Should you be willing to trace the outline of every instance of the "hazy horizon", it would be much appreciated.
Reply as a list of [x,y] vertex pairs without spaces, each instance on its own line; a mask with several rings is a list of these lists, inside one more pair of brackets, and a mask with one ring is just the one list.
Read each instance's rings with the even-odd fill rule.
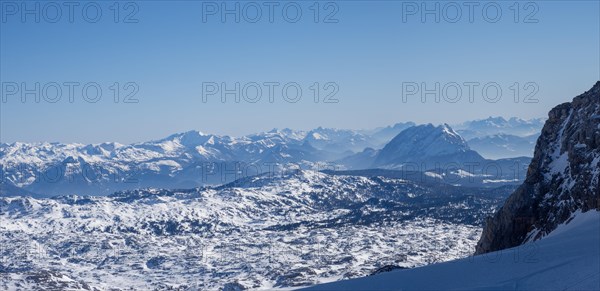
[[[162,139],[172,135],[195,131],[208,135],[226,136],[235,137],[242,137],[254,134],[264,133],[273,130],[279,130],[288,129],[307,132],[318,128],[344,130],[367,131],[381,129],[396,125],[394,124],[413,122],[413,121],[408,120],[406,121],[400,121],[385,125],[378,126],[370,128],[340,128],[321,126],[301,129],[285,127],[273,127],[268,129],[252,131],[243,134],[233,135],[233,134],[209,132],[198,128],[185,129],[173,132],[167,133],[161,136],[152,137],[144,140],[136,140],[129,142],[124,142],[112,140],[105,140],[94,142],[84,142],[76,140],[69,141],[55,140],[38,140],[22,141],[24,140],[6,141],[2,140],[0,143],[8,144],[17,143],[31,143],[31,144],[48,142],[49,143],[90,144],[113,143],[117,143],[125,145],[153,141]],[[512,116],[487,116],[489,117],[478,119],[466,120],[456,123],[449,124],[452,128],[456,130],[456,126],[466,122],[473,121],[485,120],[489,118],[502,118],[508,121],[511,118],[519,118],[528,121],[540,119],[544,121],[548,117],[523,118]],[[417,126],[420,125],[433,124],[435,127],[448,122],[437,123],[427,122],[420,123],[418,122],[414,122]]]

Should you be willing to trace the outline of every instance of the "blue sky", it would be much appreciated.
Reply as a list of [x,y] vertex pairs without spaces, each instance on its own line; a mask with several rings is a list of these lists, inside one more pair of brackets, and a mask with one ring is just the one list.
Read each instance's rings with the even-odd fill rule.
[[[67,8],[61,8],[63,15],[55,24],[46,20],[55,17],[52,6],[43,11],[44,2],[28,2],[30,10],[40,3],[40,23],[28,14],[23,22],[21,11],[6,13],[13,8],[4,1],[0,26],[0,76],[4,101],[0,103],[0,141],[52,141],[92,143],[111,141],[126,143],[155,139],[177,132],[194,129],[209,133],[239,135],[276,128],[308,129],[320,126],[342,128],[370,128],[405,121],[441,123],[453,123],[492,116],[545,117],[549,109],[589,89],[600,77],[600,9],[598,1],[540,1],[528,6],[523,2],[518,3],[519,13],[516,23],[514,2],[496,2],[503,13],[494,24],[484,17],[481,8],[486,2],[475,8],[473,22],[469,21],[467,7],[461,6],[462,17],[455,23],[446,20],[456,16],[448,2],[427,2],[429,9],[440,3],[440,22],[428,14],[423,22],[420,13],[405,15],[413,2],[389,1],[356,1],[334,2],[334,7],[319,1],[319,21],[315,23],[313,2],[298,2],[303,12],[297,23],[290,23],[282,16],[281,5],[275,8],[273,23],[268,22],[265,2],[251,2],[263,5],[261,19],[253,24],[242,18],[237,24],[230,15],[223,22],[219,14],[202,16],[213,2],[189,1],[145,1],[126,8],[123,1],[117,9],[112,2],[97,2],[103,14],[95,24],[82,17],[81,6],[76,6],[72,24],[66,16]],[[230,88],[238,81],[241,87],[252,82],[260,84],[264,94],[258,102],[234,102],[230,95],[224,104],[218,95],[202,98],[203,82],[225,83]],[[452,84],[458,84],[463,91],[459,102],[435,102],[432,94],[422,103],[419,95],[403,94],[403,83],[423,84],[431,90],[437,82],[454,96]],[[23,84],[32,89],[37,81],[43,87],[56,82],[61,86],[62,96],[58,102],[35,102],[33,94],[22,104],[19,93],[9,94],[10,84]],[[302,98],[296,103],[286,102],[281,93],[281,86],[296,82],[302,90]],[[81,95],[81,86],[94,82],[103,90],[97,103],[86,102]],[[497,84],[503,91],[496,103],[487,102],[480,91],[485,84]],[[328,82],[337,84],[336,103],[323,103],[321,99],[335,87],[322,88]],[[136,103],[123,103],[123,97],[136,86],[122,87],[129,82],[137,84]],[[64,82],[79,82],[72,104],[68,99]],[[274,102],[269,102],[264,82],[280,82],[274,93]],[[472,102],[468,101],[466,82],[478,82]],[[319,103],[315,103],[311,87],[317,81],[321,88]],[[111,87],[117,81],[120,86],[119,102],[115,104]],[[336,8],[337,23],[323,23],[323,19]],[[523,103],[523,97],[535,90],[536,103]],[[122,23],[126,16],[133,11],[137,23]],[[520,84],[519,103],[514,100],[514,82]],[[254,6],[248,6],[245,15],[252,19]],[[118,22],[114,21],[114,11],[119,11]],[[250,2],[239,2],[242,9]],[[227,2],[232,9],[236,2]]]

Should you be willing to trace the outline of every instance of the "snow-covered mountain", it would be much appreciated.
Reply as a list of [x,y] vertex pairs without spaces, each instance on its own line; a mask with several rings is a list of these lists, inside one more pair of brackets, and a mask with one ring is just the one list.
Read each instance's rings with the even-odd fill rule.
[[[443,164],[457,160],[461,163],[468,161],[461,158],[470,158],[477,162],[483,161],[483,158],[473,151],[471,151],[465,140],[459,135],[447,124],[436,126],[429,124],[409,127],[398,134],[381,149],[377,150],[372,148],[367,148],[361,152],[351,155],[337,161],[349,169],[357,169],[380,168],[401,169],[407,166],[411,166],[418,165],[420,170],[426,170],[434,167],[434,163]],[[424,164],[423,168],[420,164]]]
[[436,126],[430,124],[417,126],[412,127],[403,131],[391,140],[377,155],[374,162],[374,166],[386,168],[401,168],[407,164],[416,164],[425,163],[429,165],[425,166],[433,168],[435,162],[446,164],[453,162],[463,165],[466,162],[480,162],[484,160],[479,154],[469,148],[468,143],[447,124]]
[[175,134],[159,140],[128,145],[108,143],[94,145],[47,143],[32,144],[22,143],[0,144],[0,164],[2,168],[2,181],[29,191],[49,195],[79,194],[104,195],[120,190],[150,187],[177,188],[189,188],[209,184],[219,184],[235,180],[242,175],[251,175],[272,170],[274,163],[280,167],[287,163],[310,167],[316,161],[327,161],[327,153],[318,150],[303,141],[302,133],[289,130],[262,133],[236,138],[206,134],[196,131]]
[[361,152],[336,161],[347,169],[355,171],[344,171],[344,173],[352,175],[359,173],[380,172],[376,171],[363,171],[367,169],[382,169],[393,170],[385,173],[396,177],[418,176],[420,180],[435,180],[467,186],[498,186],[508,184],[516,184],[524,179],[526,170],[531,158],[524,157],[493,160],[486,159],[470,148],[466,141],[447,124],[436,126],[429,124],[411,127],[401,132],[380,150],[368,148]]
[[399,179],[335,175],[309,171],[293,171],[274,176],[265,174],[241,179],[226,185],[185,190],[164,190],[154,189],[126,191],[103,197],[64,196],[47,199],[36,199],[28,197],[0,197],[0,290],[12,290],[23,288],[90,290],[102,290],[112,288],[144,290],[180,289],[185,290],[237,290],[234,288],[271,289],[312,285],[321,281],[366,276],[386,266],[413,267],[463,257],[471,252],[479,235],[484,218],[493,212],[508,194],[511,189],[477,189],[452,186],[443,191],[427,185]]

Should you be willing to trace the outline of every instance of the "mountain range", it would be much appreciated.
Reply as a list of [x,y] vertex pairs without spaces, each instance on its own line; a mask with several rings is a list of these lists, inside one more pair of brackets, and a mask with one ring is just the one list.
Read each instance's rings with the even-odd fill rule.
[[[494,159],[485,159],[470,147],[468,143],[448,125],[418,125],[408,122],[371,130],[350,130],[319,128],[308,131],[298,131],[290,129],[275,130],[239,137],[222,136],[193,131],[174,134],[163,139],[127,145],[117,143],[85,144],[41,143],[22,143],[0,144],[0,168],[2,183],[0,194],[33,193],[38,197],[72,194],[87,195],[107,195],[116,191],[151,187],[166,188],[189,188],[227,183],[244,176],[276,171],[291,167],[316,170],[354,170],[376,168],[403,170],[409,169],[444,176],[444,172],[464,171],[466,175],[481,177],[477,186],[483,182],[483,176],[490,183],[514,183],[525,177],[522,170],[529,163],[529,159],[524,157]],[[519,132],[524,125],[531,126],[536,121],[524,121],[513,118],[503,129],[513,127]],[[487,126],[488,122],[472,122],[465,126],[474,131],[483,124]],[[507,138],[505,148],[520,147],[519,143]],[[494,143],[493,148],[503,147]],[[14,191],[6,191],[10,186]],[[14,187],[22,188],[15,192]]]

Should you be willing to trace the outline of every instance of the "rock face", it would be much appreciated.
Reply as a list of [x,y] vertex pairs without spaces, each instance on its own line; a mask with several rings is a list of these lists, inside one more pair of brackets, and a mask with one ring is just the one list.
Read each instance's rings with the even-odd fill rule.
[[488,219],[481,238],[476,247],[476,254],[480,254],[517,246],[527,241],[539,239],[555,229],[559,224],[567,222],[577,210],[583,212],[600,208],[600,80],[588,91],[574,98],[572,102],[559,105],[551,110],[537,142],[533,159],[528,169],[526,180],[508,199],[492,218]]

